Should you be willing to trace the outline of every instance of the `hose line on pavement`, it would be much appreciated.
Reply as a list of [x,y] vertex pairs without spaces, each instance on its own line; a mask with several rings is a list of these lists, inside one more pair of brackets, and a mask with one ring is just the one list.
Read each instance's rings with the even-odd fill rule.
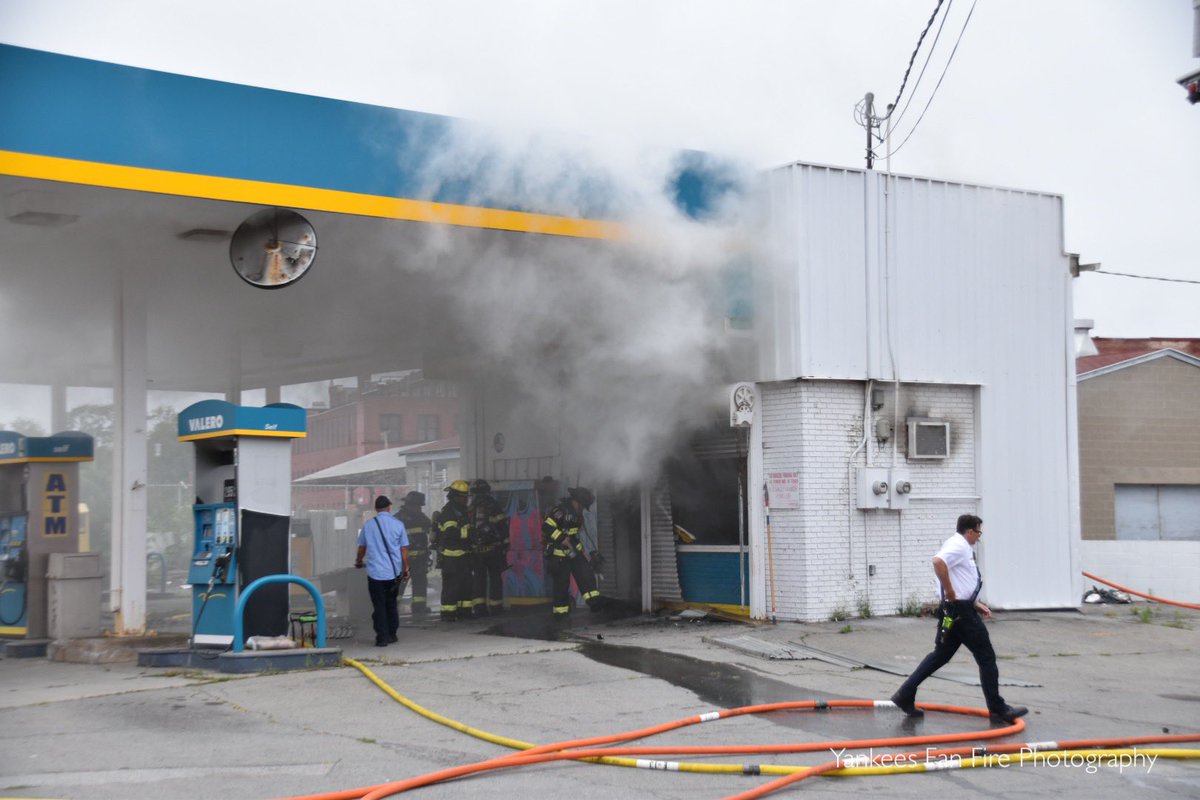
[[1122,591],[1154,602],[1186,608],[1200,610],[1200,605],[1166,599],[1143,593],[1124,587],[1100,577],[1086,571],[1081,571],[1084,576]]
[[[786,710],[826,711],[835,708],[895,708],[891,701],[853,700],[799,701],[748,706],[714,711],[622,733],[537,745],[481,731],[431,711],[402,696],[359,661],[347,658],[345,662],[358,670],[400,704],[430,720],[488,742],[522,751],[411,778],[341,791],[308,795],[290,800],[377,800],[419,787],[487,771],[562,760],[575,760],[646,769],[716,774],[776,775],[780,778],[735,796],[739,800],[761,797],[812,776],[826,774],[831,776],[901,774],[959,768],[1002,766],[1065,756],[1077,751],[1098,758],[1130,752],[1173,758],[1200,758],[1200,750],[1118,751],[1089,748],[1116,748],[1159,743],[1200,741],[1200,734],[1029,743],[935,749],[875,756],[842,756],[847,750],[880,747],[904,747],[998,738],[1024,731],[1023,719],[1005,727],[954,734],[767,745],[719,746],[598,747],[638,739],[696,724],[745,715]],[[839,754],[836,760],[813,766],[694,763],[623,757],[674,754],[751,754],[827,751]],[[988,718],[987,710],[932,703],[919,703],[922,709]]]

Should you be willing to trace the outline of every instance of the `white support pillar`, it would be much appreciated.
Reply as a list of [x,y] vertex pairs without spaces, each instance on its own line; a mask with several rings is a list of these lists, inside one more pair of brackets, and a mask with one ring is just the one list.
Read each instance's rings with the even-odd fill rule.
[[66,386],[56,381],[51,387],[51,434],[67,430]]
[[141,635],[145,632],[146,614],[147,439],[147,307],[144,287],[135,276],[121,275],[118,280],[114,320],[114,428],[111,610],[115,612],[115,634],[120,635]]
[[241,395],[243,389],[241,371],[241,338],[235,330],[230,332],[227,352],[225,383],[225,400],[235,405],[242,405]]
[[640,550],[641,576],[640,584],[641,592],[641,609],[643,613],[651,613],[653,608],[652,555],[653,551],[652,542],[652,499],[654,487],[651,481],[643,482],[640,495],[640,510],[641,532]]
[[754,414],[751,425],[747,458],[747,478],[748,490],[746,500],[748,508],[749,592],[750,618],[757,620],[768,619],[767,594],[767,584],[769,580],[767,560],[768,537],[766,531],[765,486],[766,479],[763,462],[763,393],[761,385],[756,385],[755,392]]

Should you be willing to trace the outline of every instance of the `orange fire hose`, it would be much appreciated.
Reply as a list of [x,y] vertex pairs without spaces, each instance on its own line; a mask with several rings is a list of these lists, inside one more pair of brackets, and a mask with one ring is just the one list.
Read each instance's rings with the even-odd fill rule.
[[[990,757],[1003,754],[1200,741],[1200,734],[1163,735],[931,749],[874,756],[854,755],[809,767],[788,767],[777,765],[729,765],[637,760],[626,763],[617,756],[681,754],[742,754],[832,751],[882,747],[898,748],[1003,737],[1024,731],[1024,719],[1001,728],[953,734],[802,743],[736,746],[597,747],[601,745],[629,741],[700,723],[765,712],[843,708],[892,708],[892,702],[863,700],[799,701],[746,706],[696,715],[622,733],[571,740],[537,746],[478,731],[420,707],[399,695],[362,665],[351,662],[392,697],[426,717],[494,743],[523,748],[519,752],[429,773],[408,779],[346,790],[288,798],[299,800],[377,800],[416,788],[486,771],[564,760],[599,761],[616,765],[691,772],[777,774],[779,770],[794,769],[791,773],[728,799],[745,800],[759,798],[813,776],[841,770],[840,774],[855,774],[854,768],[864,766],[887,769],[909,769],[895,766],[948,757]],[[918,703],[924,710],[987,717],[987,710],[934,703]],[[1178,757],[1195,757],[1200,751],[1174,751]]]
[[[1200,740],[1200,735],[1191,734],[1097,739],[1085,739],[1035,743],[1021,743],[969,748],[952,748],[884,754],[871,758],[870,763],[879,765],[923,762],[953,757],[1007,754],[1051,750],[1073,750],[1124,747],[1151,744],[1195,742]],[[792,784],[813,776],[845,767],[845,763],[836,760],[816,766],[809,770],[787,775],[745,792],[730,796],[724,800],[755,800]]]
[[1159,603],[1182,607],[1192,609],[1200,610],[1200,605],[1165,599],[1146,594],[1124,587],[1088,572],[1084,571],[1081,573],[1086,577],[1130,594]]
[[[819,708],[876,708],[878,703],[872,700],[845,700],[813,701],[809,700],[747,706],[713,712],[622,733],[546,744],[517,753],[438,771],[409,779],[354,789],[295,797],[287,800],[376,800],[423,786],[479,772],[558,760],[584,759],[606,756],[681,754],[741,754],[809,752],[843,748],[901,747],[1003,737],[1021,732],[1025,728],[1023,719],[1005,727],[959,733],[922,736],[743,746],[675,746],[586,749],[597,745],[637,739],[700,723],[750,714],[792,710],[813,710]],[[920,708],[988,718],[987,710],[921,702]]]

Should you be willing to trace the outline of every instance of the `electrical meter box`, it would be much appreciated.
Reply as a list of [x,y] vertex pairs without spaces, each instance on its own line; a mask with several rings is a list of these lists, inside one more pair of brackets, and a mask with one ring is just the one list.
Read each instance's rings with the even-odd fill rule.
[[[205,400],[184,409],[178,416],[178,440],[194,443],[196,502],[193,508],[194,532],[188,583],[192,586],[192,647],[228,647],[233,643],[234,615],[242,593],[251,582],[265,576],[290,572],[291,464],[292,440],[306,436],[305,410],[291,404],[274,404],[259,408],[238,406],[224,401]],[[278,636],[288,634],[288,585],[275,583],[257,590],[248,598],[243,617],[244,636]]]
[[77,432],[64,432],[46,437],[27,437],[12,431],[0,431],[0,637],[42,639],[48,636],[48,592],[47,573],[50,554],[77,553],[79,549],[79,463],[94,460],[94,443],[91,436]]
[[866,467],[858,467],[856,473],[856,487],[857,507],[862,510],[871,509],[885,509],[889,507],[889,496],[890,492],[889,473],[888,468]]

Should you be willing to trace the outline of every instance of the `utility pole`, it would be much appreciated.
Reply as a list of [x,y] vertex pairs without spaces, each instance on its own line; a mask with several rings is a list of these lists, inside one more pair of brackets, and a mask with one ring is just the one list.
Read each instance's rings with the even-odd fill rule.
[[868,92],[865,96],[866,162],[866,167],[869,171],[873,166],[873,141],[872,141],[874,121],[873,103],[874,97],[873,93]]

